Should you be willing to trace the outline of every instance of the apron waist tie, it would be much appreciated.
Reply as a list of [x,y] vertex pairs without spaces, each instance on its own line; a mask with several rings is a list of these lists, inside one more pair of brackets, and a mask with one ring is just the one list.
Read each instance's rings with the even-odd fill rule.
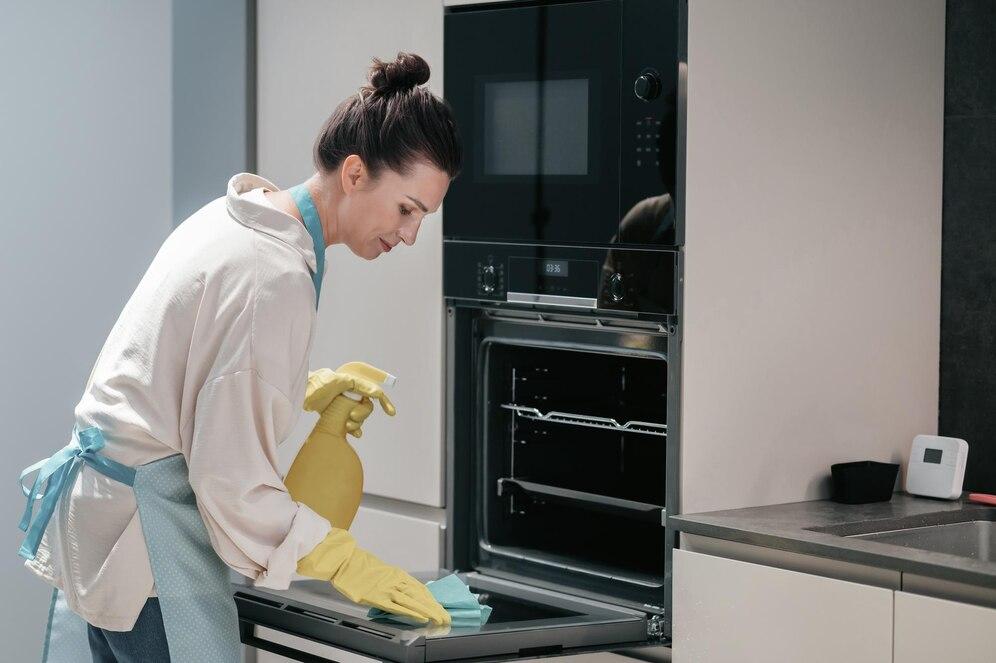
[[[105,439],[101,430],[95,426],[80,430],[74,426],[72,442],[49,458],[38,461],[21,472],[19,482],[27,502],[19,527],[27,535],[18,552],[19,556],[29,560],[35,559],[42,537],[62,494],[73,485],[76,475],[84,463],[106,476],[129,486],[134,486],[136,469],[112,460],[98,453],[105,445]],[[39,471],[30,490],[24,484],[24,478],[35,471]],[[32,513],[36,499],[42,501],[36,515]],[[40,491],[45,483],[44,494]]]

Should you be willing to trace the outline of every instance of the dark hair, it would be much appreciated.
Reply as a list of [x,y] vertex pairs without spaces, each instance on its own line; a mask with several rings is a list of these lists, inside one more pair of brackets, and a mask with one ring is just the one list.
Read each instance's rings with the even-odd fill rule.
[[358,154],[375,178],[385,166],[401,174],[407,174],[417,159],[427,161],[454,178],[460,173],[462,158],[461,143],[450,105],[423,86],[430,78],[430,69],[425,60],[418,55],[401,52],[393,62],[383,62],[375,57],[369,72],[369,83],[339,104],[324,124],[314,146],[315,167],[324,172],[335,170],[349,154]]

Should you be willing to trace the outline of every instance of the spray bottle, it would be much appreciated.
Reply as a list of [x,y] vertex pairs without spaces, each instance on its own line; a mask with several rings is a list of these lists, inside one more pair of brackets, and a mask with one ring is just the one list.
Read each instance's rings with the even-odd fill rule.
[[337,528],[348,529],[356,514],[363,493],[363,471],[361,462],[355,450],[347,441],[347,424],[351,412],[358,408],[373,408],[372,404],[355,392],[342,389],[352,378],[361,378],[385,387],[391,387],[396,381],[396,377],[362,362],[349,362],[339,367],[334,373],[326,369],[312,373],[309,378],[305,403],[305,410],[320,412],[319,418],[297,455],[284,480],[293,500],[305,504]]

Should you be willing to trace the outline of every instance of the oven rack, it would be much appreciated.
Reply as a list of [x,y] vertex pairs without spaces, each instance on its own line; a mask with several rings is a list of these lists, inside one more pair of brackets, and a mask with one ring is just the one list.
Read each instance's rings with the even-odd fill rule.
[[609,513],[630,519],[658,524],[665,527],[666,511],[662,506],[643,502],[554,486],[512,477],[502,477],[497,480],[497,495],[501,497],[507,494],[524,494],[529,496],[561,503],[589,510]]
[[556,411],[551,411],[544,414],[538,408],[512,404],[501,404],[502,408],[514,411],[518,415],[528,419],[597,428],[665,437],[667,436],[667,425],[653,422],[631,421],[622,424],[612,418]]
[[663,580],[659,575],[623,569],[601,563],[587,562],[581,565],[576,559],[553,553],[514,546],[494,544],[489,542],[481,541],[481,548],[492,555],[509,559],[520,560],[573,573],[620,582],[645,588],[658,589],[663,586]]

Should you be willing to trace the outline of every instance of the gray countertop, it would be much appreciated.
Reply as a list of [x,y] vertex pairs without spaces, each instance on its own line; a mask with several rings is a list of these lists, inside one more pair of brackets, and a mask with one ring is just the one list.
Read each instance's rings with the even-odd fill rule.
[[976,520],[996,521],[996,507],[981,506],[960,501],[950,502],[916,497],[896,493],[890,502],[849,505],[822,500],[673,516],[668,519],[670,526],[678,531],[764,547],[817,556],[987,587],[996,588],[996,561],[988,561],[964,556],[940,553],[849,536],[868,533]]

